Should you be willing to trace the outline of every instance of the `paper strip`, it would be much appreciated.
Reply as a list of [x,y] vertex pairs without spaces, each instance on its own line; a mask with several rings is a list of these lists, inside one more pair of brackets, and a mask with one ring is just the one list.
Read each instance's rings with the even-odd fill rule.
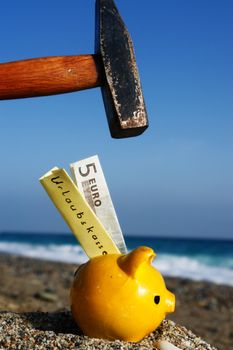
[[110,254],[119,254],[120,252],[111,238],[103,226],[81,194],[65,170],[55,167],[39,179],[51,199],[61,214],[87,254],[91,258],[101,255]]

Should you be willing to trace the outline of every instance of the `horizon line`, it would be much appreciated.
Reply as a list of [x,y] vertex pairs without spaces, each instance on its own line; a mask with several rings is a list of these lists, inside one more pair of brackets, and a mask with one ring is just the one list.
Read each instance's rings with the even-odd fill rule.
[[[150,235],[148,234],[144,235],[137,233],[131,234],[133,233],[126,233],[123,238],[142,238],[149,239],[156,238],[154,239],[181,240],[197,240],[206,241],[204,240],[210,241],[208,240],[215,241],[233,241],[233,237],[222,237],[194,236],[185,236],[179,235],[181,236],[163,235]],[[72,236],[75,238],[74,234],[71,232],[56,232],[34,231],[21,231],[5,230],[1,230],[0,232],[0,236],[6,234],[13,235],[11,234],[22,235],[20,234],[29,235],[49,235],[68,236]]]

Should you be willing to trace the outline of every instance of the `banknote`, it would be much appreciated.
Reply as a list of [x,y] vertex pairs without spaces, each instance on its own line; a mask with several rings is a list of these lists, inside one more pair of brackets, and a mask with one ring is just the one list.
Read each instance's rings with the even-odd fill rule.
[[79,191],[77,187],[64,169],[55,167],[39,179],[51,199],[65,220],[88,256],[88,257],[92,258],[96,256],[110,254],[119,254],[120,252],[116,245],[98,218],[88,204],[83,196]]
[[102,223],[106,230],[110,235],[122,254],[128,253],[122,232],[111,198],[108,188],[100,163],[99,159],[97,155],[91,157],[75,162],[70,165],[72,174],[75,182],[80,191],[81,192],[92,209],[96,214]]

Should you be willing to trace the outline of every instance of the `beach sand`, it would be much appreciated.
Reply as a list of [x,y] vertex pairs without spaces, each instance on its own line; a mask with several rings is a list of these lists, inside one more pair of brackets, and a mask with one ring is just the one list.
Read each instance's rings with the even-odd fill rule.
[[76,348],[85,349],[156,349],[156,340],[161,338],[170,340],[184,349],[212,350],[216,348],[220,350],[233,350],[233,287],[223,286],[205,282],[196,282],[179,278],[165,278],[168,289],[176,294],[176,311],[168,317],[170,321],[165,321],[158,330],[147,337],[140,344],[134,344],[119,342],[108,342],[84,337],[80,331],[73,322],[69,309],[69,289],[77,266],[73,264],[58,263],[13,256],[5,254],[0,254],[0,349],[28,349],[72,349]]

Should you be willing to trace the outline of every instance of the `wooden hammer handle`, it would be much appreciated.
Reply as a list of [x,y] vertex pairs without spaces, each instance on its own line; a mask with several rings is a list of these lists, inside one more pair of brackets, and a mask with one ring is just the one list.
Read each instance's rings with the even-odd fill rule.
[[98,56],[94,55],[81,55],[79,56],[60,56],[40,58],[4,63],[0,64],[0,99],[4,100],[7,99],[23,98],[27,97],[42,96],[82,90],[102,85],[101,65]]

